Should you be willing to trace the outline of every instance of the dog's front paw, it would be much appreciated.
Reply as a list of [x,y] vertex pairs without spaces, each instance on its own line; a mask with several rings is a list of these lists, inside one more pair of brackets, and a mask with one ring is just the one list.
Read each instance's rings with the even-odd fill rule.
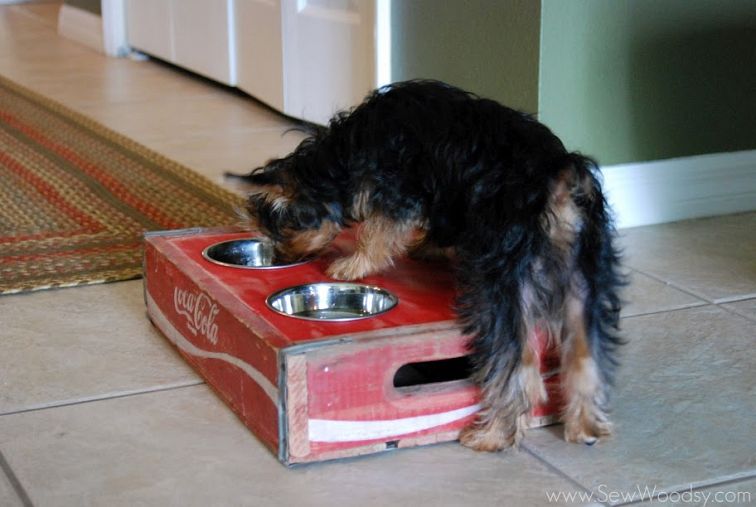
[[459,437],[459,441],[464,446],[479,452],[497,452],[513,446],[516,440],[513,433],[509,435],[497,428],[490,426],[480,426],[476,424],[472,424],[463,429]]
[[368,274],[365,266],[365,262],[362,261],[359,255],[356,254],[351,256],[338,259],[333,262],[327,269],[327,274],[331,277],[338,280],[354,280],[362,278]]

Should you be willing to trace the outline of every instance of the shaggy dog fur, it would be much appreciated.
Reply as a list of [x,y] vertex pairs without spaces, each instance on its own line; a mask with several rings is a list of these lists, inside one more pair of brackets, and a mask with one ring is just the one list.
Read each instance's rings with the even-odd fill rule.
[[253,187],[246,206],[251,222],[274,241],[278,255],[291,261],[322,251],[343,228],[360,223],[355,254],[335,260],[328,270],[333,279],[354,280],[390,267],[394,257],[409,253],[452,252],[458,291],[456,309],[460,325],[471,341],[474,381],[482,387],[482,411],[460,437],[462,444],[478,450],[497,451],[520,441],[531,407],[546,397],[533,338],[538,325],[561,350],[565,440],[592,444],[612,431],[604,409],[616,362],[620,278],[612,224],[594,160],[566,149],[550,130],[530,116],[436,81],[412,81],[379,88],[351,112],[338,114],[327,128],[317,128],[291,155],[272,161],[242,178]]

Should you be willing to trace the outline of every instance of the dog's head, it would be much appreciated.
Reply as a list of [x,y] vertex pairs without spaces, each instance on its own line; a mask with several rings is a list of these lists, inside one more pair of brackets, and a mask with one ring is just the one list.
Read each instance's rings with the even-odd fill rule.
[[287,164],[291,161],[285,159],[272,162],[245,178],[250,187],[245,210],[252,225],[273,241],[277,258],[284,262],[296,261],[318,253],[328,245],[341,229],[341,214],[339,205],[320,198],[314,190],[297,181],[287,169]]

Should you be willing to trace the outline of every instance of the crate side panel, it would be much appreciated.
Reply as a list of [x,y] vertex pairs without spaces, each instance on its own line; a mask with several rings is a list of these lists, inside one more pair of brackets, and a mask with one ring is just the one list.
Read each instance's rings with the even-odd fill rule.
[[[393,381],[399,368],[410,363],[456,358],[468,355],[467,341],[455,328],[405,336],[385,336],[381,339],[335,344],[306,352],[307,411],[306,426],[299,415],[297,426],[289,425],[290,439],[309,440],[308,452],[289,456],[290,462],[318,461],[381,451],[394,448],[428,444],[457,439],[460,430],[473,420],[478,410],[479,390],[467,380],[454,380],[396,388]],[[554,423],[560,406],[558,365],[558,351],[546,348],[545,338],[539,335],[541,367],[550,401],[533,408],[531,425],[538,426]]]
[[149,317],[166,338],[173,344],[181,355],[208,383],[256,435],[278,455],[279,448],[278,370],[277,350],[273,349],[202,287],[195,282],[191,274],[192,265],[182,263],[180,257],[168,259],[156,246],[162,239],[156,237],[154,241],[148,240],[145,249],[145,295]]

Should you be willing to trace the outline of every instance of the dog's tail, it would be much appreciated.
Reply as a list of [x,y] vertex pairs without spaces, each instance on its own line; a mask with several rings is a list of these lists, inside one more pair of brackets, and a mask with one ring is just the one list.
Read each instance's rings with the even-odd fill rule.
[[576,241],[574,257],[576,265],[574,270],[585,279],[586,305],[586,324],[588,328],[588,335],[592,338],[591,349],[595,359],[599,365],[603,381],[608,385],[613,382],[614,374],[617,365],[616,354],[618,347],[624,343],[619,336],[619,317],[621,305],[619,290],[627,284],[626,276],[621,273],[621,253],[616,244],[617,233],[613,214],[602,188],[603,184],[600,169],[596,161],[577,152],[567,154],[567,166],[574,168],[577,184],[573,191],[573,200],[580,211],[581,222]]
[[592,339],[591,348],[604,382],[608,384],[612,382],[617,364],[616,351],[622,340],[618,335],[619,323],[619,314],[621,303],[618,290],[627,283],[620,270],[621,255],[616,245],[616,233],[613,216],[602,188],[602,179],[598,165],[594,160],[579,153],[569,153],[567,157],[567,166],[574,168],[577,186],[573,189],[574,200],[582,217],[580,230],[577,239],[575,259],[577,270],[586,281],[586,323],[588,327],[588,336]]

